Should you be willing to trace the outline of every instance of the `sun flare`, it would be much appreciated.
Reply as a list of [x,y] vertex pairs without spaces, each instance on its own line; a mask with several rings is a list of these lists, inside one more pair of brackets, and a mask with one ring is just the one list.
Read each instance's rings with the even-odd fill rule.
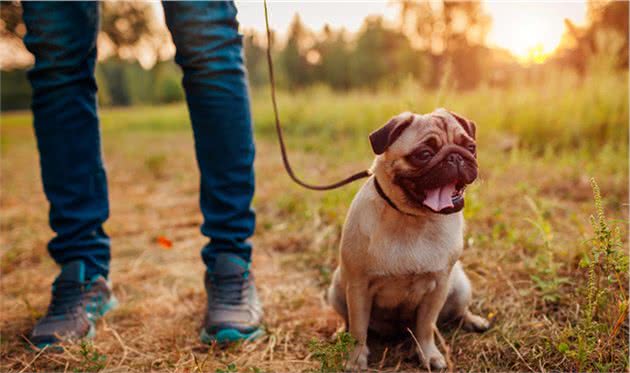
[[579,24],[585,22],[586,8],[586,3],[582,1],[572,2],[487,2],[485,6],[492,18],[493,26],[489,35],[489,42],[508,50],[523,62],[543,63],[546,58],[550,56],[560,43],[564,29],[564,18]]
[[511,29],[506,35],[509,39],[508,49],[513,53],[520,58],[524,58],[538,60],[544,59],[544,57],[552,52],[558,46],[562,34],[553,29],[553,24],[541,17],[533,14],[524,14],[521,19],[518,26]]

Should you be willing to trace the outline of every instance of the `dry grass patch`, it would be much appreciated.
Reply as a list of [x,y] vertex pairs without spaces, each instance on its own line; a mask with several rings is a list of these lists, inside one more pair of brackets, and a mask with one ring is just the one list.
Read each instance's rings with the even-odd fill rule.
[[[121,305],[98,324],[96,340],[66,347],[63,353],[30,352],[25,337],[48,304],[51,283],[58,270],[48,257],[45,246],[51,234],[47,224],[47,205],[42,192],[33,134],[17,125],[3,127],[2,174],[0,229],[2,311],[0,315],[0,371],[212,371],[216,372],[307,371],[338,368],[349,342],[340,332],[343,323],[323,301],[323,294],[335,266],[339,234],[347,208],[358,185],[325,194],[304,191],[291,184],[282,168],[275,144],[259,131],[256,200],[259,222],[254,241],[255,250],[253,270],[264,306],[266,336],[255,341],[224,348],[201,345],[198,337],[206,301],[202,283],[203,265],[198,251],[205,242],[198,229],[201,219],[197,204],[198,177],[190,132],[179,130],[153,132],[149,126],[127,130],[119,124],[110,128],[111,114],[104,109],[104,147],[109,176],[111,217],[105,228],[112,238],[112,281]],[[562,151],[545,154],[519,149],[504,152],[490,141],[480,144],[481,178],[469,191],[465,212],[468,224],[463,262],[475,288],[474,311],[495,319],[492,330],[480,335],[465,332],[454,326],[442,330],[456,371],[628,370],[627,272],[614,266],[627,259],[628,174],[626,148],[604,147],[597,153]],[[350,137],[336,138],[334,147],[344,150],[327,155],[291,149],[296,167],[307,180],[328,179],[370,164],[367,148],[353,149],[358,140]],[[406,336],[398,341],[372,340],[371,368],[392,371],[421,371],[411,340]],[[601,221],[592,197],[590,176],[599,181],[602,197],[600,204],[607,217]],[[172,242],[170,249],[156,243],[159,236]],[[621,281],[608,282],[610,275],[619,276]],[[588,219],[595,214],[595,227]],[[585,315],[585,305],[594,311]],[[125,118],[123,110],[114,116]]]

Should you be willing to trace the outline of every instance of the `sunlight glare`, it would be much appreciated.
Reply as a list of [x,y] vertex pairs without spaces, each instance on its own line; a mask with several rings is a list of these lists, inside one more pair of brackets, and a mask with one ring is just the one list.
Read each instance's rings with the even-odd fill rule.
[[586,15],[586,5],[585,1],[561,2],[486,2],[486,8],[492,17],[493,25],[489,35],[489,43],[507,49],[523,62],[542,63],[559,46],[564,30],[564,18],[568,19],[577,24],[584,24]]

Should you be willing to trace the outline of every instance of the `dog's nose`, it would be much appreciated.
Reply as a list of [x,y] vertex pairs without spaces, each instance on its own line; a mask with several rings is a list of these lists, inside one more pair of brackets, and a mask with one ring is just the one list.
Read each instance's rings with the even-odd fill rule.
[[451,163],[455,165],[456,165],[460,164],[463,160],[462,156],[460,154],[456,153],[452,153],[447,156],[447,162]]

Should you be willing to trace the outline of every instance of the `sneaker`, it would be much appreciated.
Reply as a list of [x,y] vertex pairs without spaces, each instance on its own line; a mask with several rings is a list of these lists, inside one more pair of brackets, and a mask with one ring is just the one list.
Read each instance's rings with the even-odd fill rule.
[[247,340],[252,340],[264,334],[261,328],[262,308],[255,289],[254,282],[249,270],[249,264],[235,254],[219,254],[216,259],[214,267],[211,271],[206,272],[204,281],[208,299],[206,316],[201,333],[201,342],[208,344],[213,342],[226,343]]
[[110,286],[103,276],[98,275],[89,281],[85,281],[85,264],[81,261],[73,261],[63,266],[61,272],[52,285],[52,297],[46,315],[37,322],[33,329],[29,338],[32,344],[40,348],[63,341],[73,340],[83,338],[92,338],[95,334],[95,322],[107,312],[116,306],[117,302],[112,293]]

